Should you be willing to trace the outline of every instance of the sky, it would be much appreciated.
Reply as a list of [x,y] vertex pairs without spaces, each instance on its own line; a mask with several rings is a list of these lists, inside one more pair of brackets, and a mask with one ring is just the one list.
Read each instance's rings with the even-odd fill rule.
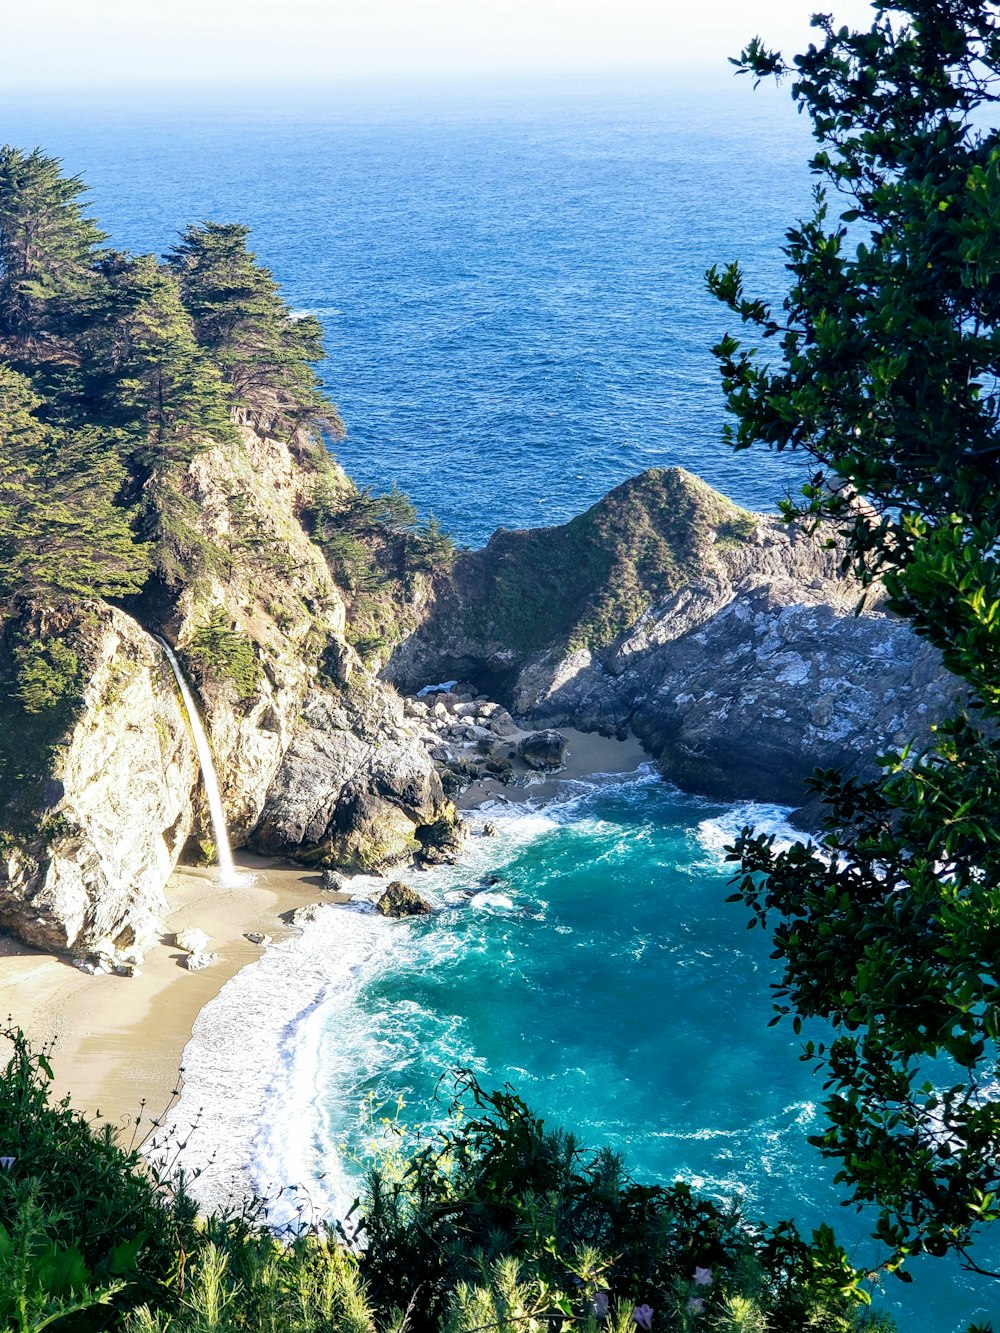
[[833,11],[837,20],[868,27],[871,13],[867,0],[619,0],[169,0],[0,0],[0,23],[7,54],[3,76],[6,90],[226,84],[343,82],[408,75],[415,78],[540,73],[615,73],[632,70],[698,72],[721,70],[751,35],[760,34],[769,45],[791,53],[809,43],[808,14],[817,7]]

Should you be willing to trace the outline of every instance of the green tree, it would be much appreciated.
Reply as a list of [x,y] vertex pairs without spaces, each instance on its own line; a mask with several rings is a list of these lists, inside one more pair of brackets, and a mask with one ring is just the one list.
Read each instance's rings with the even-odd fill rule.
[[86,396],[95,415],[132,436],[140,456],[151,464],[191,454],[205,438],[224,439],[232,433],[220,374],[199,347],[175,277],[150,255],[134,257],[114,251],[101,264],[104,290],[100,315],[87,334]]
[[[834,1036],[805,1045],[825,1077],[827,1128],[816,1140],[856,1199],[880,1204],[879,1234],[896,1262],[917,1251],[963,1253],[980,1227],[1000,1217],[1000,1105],[989,1090],[1000,1073],[1000,758],[995,737],[1000,705],[1000,142],[994,119],[1000,51],[997,5],[979,0],[915,0],[898,8],[876,5],[871,29],[855,33],[817,15],[819,40],[789,66],[755,39],[735,64],[755,77],[793,75],[792,96],[810,117],[818,148],[810,166],[818,178],[813,215],[788,229],[785,253],[792,282],[779,310],[745,295],[739,266],[711,270],[709,286],[754,333],[750,347],[727,334],[716,347],[734,425],[727,433],[733,446],[801,450],[816,461],[815,475],[785,516],[833,524],[848,567],[865,583],[882,577],[892,609],[908,617],[967,686],[967,697],[928,751],[884,756],[882,778],[867,783],[824,772],[813,781],[829,809],[820,855],[809,843],[779,853],[770,840],[745,829],[732,855],[742,864],[740,893],[761,922],[771,923],[784,977],[778,989],[778,1014],[830,1020]],[[830,211],[829,187],[843,210]]]
[[229,388],[235,416],[262,430],[282,434],[321,429],[339,435],[343,426],[323,393],[312,365],[323,356],[321,324],[312,316],[295,316],[278,293],[278,285],[247,248],[248,227],[236,224],[207,223],[189,227],[167,257],[168,265],[179,280],[185,306],[191,314],[199,342],[220,371]]
[[78,177],[62,177],[59,161],[36,149],[29,153],[7,145],[0,147],[0,339],[5,345],[30,343],[34,357],[48,344],[72,331],[93,297],[95,285],[95,253],[106,237],[83,214],[79,198],[86,188]]
[[112,435],[91,426],[68,432],[41,422],[36,414],[41,402],[26,377],[0,363],[0,596],[58,593],[83,596],[120,596],[140,590],[149,571],[148,548],[137,542],[132,526],[134,511],[117,503],[127,476]]

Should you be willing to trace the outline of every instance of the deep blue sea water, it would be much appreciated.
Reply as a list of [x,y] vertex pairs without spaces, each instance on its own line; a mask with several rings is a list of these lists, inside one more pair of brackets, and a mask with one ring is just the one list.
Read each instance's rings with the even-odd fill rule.
[[321,317],[330,351],[322,375],[349,428],[338,454],[357,481],[379,488],[396,481],[465,543],[480,544],[496,526],[529,526],[564,521],[629,476],[653,465],[684,465],[750,508],[772,508],[793,475],[782,460],[732,455],[718,446],[723,407],[711,348],[728,318],[704,290],[707,266],[740,257],[756,290],[781,292],[783,229],[809,203],[808,130],[784,96],[734,80],[675,87],[639,80],[630,85],[441,91],[263,94],[260,105],[0,106],[0,137],[24,145],[42,144],[90,183],[93,212],[120,246],[163,253],[189,221],[247,221],[257,253],[278,277],[291,304]]
[[[724,412],[710,346],[731,322],[705,293],[702,274],[711,262],[742,258],[752,291],[781,293],[783,228],[809,205],[808,132],[781,95],[737,82],[681,86],[628,84],[355,90],[352,94],[262,89],[254,100],[181,102],[0,104],[0,138],[53,152],[90,182],[92,209],[118,246],[163,253],[189,220],[242,220],[294,306],[321,317],[330,354],[321,371],[349,429],[336,452],[357,481],[385,490],[396,481],[467,544],[482,543],[495,527],[561,522],[643,467],[683,464],[746,506],[768,509],[798,475],[784,459],[728,453],[718,442]],[[305,1184],[319,1207],[350,1195],[359,1103],[404,1101],[407,1122],[438,1116],[433,1094],[440,1074],[460,1063],[497,1082],[508,1079],[545,1115],[625,1150],[637,1176],[664,1180],[679,1172],[716,1195],[740,1194],[750,1213],[795,1214],[806,1227],[831,1217],[861,1259],[865,1221],[837,1210],[828,1175],[807,1144],[821,1096],[787,1029],[769,1029],[767,943],[728,905],[720,845],[746,812],[707,805],[642,776],[569,792],[557,807],[500,816],[500,837],[474,840],[464,864],[427,882],[447,910],[427,923],[397,925],[343,910],[269,952],[202,1014],[186,1056],[188,1101],[213,1105],[221,1171],[254,1162],[258,1184]],[[891,1302],[905,1298],[906,1333],[955,1333],[993,1306],[954,1270],[927,1264],[910,1291],[890,1287]],[[483,892],[485,874],[504,881]]]

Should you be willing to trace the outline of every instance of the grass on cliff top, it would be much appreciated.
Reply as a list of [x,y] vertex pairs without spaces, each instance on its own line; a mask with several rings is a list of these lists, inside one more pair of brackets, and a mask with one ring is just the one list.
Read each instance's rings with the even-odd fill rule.
[[657,601],[672,594],[717,561],[714,548],[750,534],[754,517],[681,468],[651,469],[616,488],[584,514],[559,527],[496,532],[485,549],[459,558],[456,577],[462,596],[463,632],[530,654],[548,648],[605,648]]

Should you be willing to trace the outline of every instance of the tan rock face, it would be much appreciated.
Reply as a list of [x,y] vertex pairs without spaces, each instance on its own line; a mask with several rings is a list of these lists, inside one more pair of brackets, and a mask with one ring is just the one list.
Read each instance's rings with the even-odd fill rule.
[[[191,677],[214,757],[232,841],[238,846],[254,832],[256,845],[279,854],[366,868],[397,863],[419,849],[418,830],[448,816],[449,807],[432,764],[406,723],[394,692],[366,675],[346,640],[345,604],[321,554],[301,523],[317,467],[288,444],[243,431],[239,444],[210,449],[194,457],[171,493],[161,485],[158,504],[183,504],[190,553],[176,559],[168,582],[144,606],[144,618],[174,644]],[[177,689],[161,650],[133,618],[100,602],[55,610],[36,607],[33,634],[52,634],[79,649],[84,695],[75,718],[40,771],[15,820],[0,790],[0,925],[33,944],[83,955],[156,935],[167,879],[190,833],[212,837],[198,766]],[[216,610],[256,662],[256,680],[249,689],[224,673],[203,668],[189,650]]]
[[107,939],[122,948],[154,937],[166,906],[162,888],[191,829],[191,794],[198,768],[183,713],[172,689],[161,653],[136,622],[119,610],[97,604],[63,627],[64,641],[76,645],[91,664],[80,715],[54,754],[48,788],[52,802],[41,812],[41,836],[5,841],[6,854],[0,867],[0,923],[40,947],[86,953]]

